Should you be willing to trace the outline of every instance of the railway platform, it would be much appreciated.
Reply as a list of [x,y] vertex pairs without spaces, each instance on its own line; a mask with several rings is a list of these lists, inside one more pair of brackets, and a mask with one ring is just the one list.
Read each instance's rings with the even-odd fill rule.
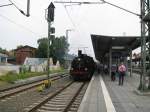
[[95,74],[94,74],[86,92],[84,96],[80,106],[78,110],[78,112],[149,112],[150,110],[150,95],[144,96],[145,95],[140,95],[136,92],[139,82],[140,75],[134,73],[133,72],[132,77],[128,76],[125,77],[124,84],[123,86],[119,86],[118,83],[118,78],[116,78],[116,81],[112,82],[109,75]]

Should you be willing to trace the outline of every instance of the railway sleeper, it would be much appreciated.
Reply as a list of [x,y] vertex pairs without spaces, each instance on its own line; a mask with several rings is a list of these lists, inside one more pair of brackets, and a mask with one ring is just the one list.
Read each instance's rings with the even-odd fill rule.
[[63,105],[59,104],[61,105],[57,104],[57,105],[52,104],[45,104],[45,106],[49,106],[53,107],[51,106],[56,107],[64,107],[65,105],[66,104]]
[[66,103],[64,102],[50,102],[47,104],[58,105],[66,105]]
[[40,109],[44,110],[55,111],[60,111],[64,110],[65,107],[61,108],[55,107],[44,106],[46,105],[42,106]]
[[36,112],[62,112],[60,111],[51,111],[38,109]]

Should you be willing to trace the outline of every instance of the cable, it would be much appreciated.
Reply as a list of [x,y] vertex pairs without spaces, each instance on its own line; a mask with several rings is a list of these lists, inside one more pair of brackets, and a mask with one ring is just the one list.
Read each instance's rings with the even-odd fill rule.
[[99,0],[105,3],[115,7],[125,11],[129,13],[133,14],[139,17],[141,17],[141,15],[133,12],[121,7],[111,3],[104,0]]
[[70,15],[69,14],[69,13],[64,4],[63,5],[64,7],[68,17],[70,20],[72,24],[78,33],[80,37],[81,37],[80,33],[72,19]]
[[29,29],[22,25],[17,23],[14,21],[0,14],[0,18],[1,17],[10,22],[18,26],[18,27],[22,27],[20,28],[24,29],[29,32],[37,36],[41,37],[43,37]]
[[3,7],[13,5],[12,3],[10,4],[0,5],[0,7]]
[[20,11],[22,10],[10,0],[9,1]]
[[71,17],[72,16],[70,16],[68,11],[64,5],[63,3],[63,5],[64,7],[68,17],[75,28],[76,28],[76,26],[73,21]]
[[141,17],[141,15],[133,12],[121,7],[111,3],[104,0],[100,0],[100,2],[77,2],[69,1],[71,2],[59,1],[53,1],[56,3],[60,3],[73,4],[79,5],[84,4],[104,4],[105,3],[120,9],[132,14],[137,15],[135,16]]
[[54,3],[60,3],[73,4],[79,4],[77,5],[86,4],[88,5],[89,4],[103,4],[105,2],[99,3],[101,2],[77,2],[69,1],[71,2],[59,1],[54,1]]
[[[78,30],[71,17],[69,14],[68,10],[66,9],[65,5],[63,5],[65,9],[70,20],[73,25],[77,31],[80,37],[81,37],[80,32],[78,32],[82,30]],[[86,51],[84,45],[82,45],[84,46],[79,48],[83,48],[84,48],[84,52],[86,53]],[[87,32],[90,34],[90,32],[88,30]],[[76,47],[78,48],[80,47]]]
[[78,31],[81,31],[77,29],[79,28],[77,28],[75,23],[73,21],[70,15],[69,14],[69,13],[65,6],[63,5],[68,16],[68,17],[76,30],[80,36],[80,32]]
[[72,24],[79,34],[80,34],[80,33],[77,28],[70,15],[69,14],[68,10],[67,9],[63,3],[63,5],[64,7],[68,17],[70,20]]
[[69,14],[69,13],[65,5],[63,4],[64,7],[68,17],[69,18],[71,22],[74,27],[78,32],[79,34],[79,31],[78,31],[76,26],[71,17]]
[[18,6],[17,6],[10,0],[9,1],[19,10],[20,10]]
[[10,0],[9,0],[15,7],[17,9],[24,15],[27,16],[24,12],[24,11],[20,9],[16,4],[15,6],[15,3]]

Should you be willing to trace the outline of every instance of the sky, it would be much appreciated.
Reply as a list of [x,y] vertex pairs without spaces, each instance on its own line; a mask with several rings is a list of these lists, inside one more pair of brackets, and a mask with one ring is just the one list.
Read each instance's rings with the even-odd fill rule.
[[[90,54],[88,55],[94,56],[92,44],[90,34],[104,35],[113,36],[124,36],[122,35],[131,36],[140,36],[140,21],[139,17],[114,7],[107,4],[83,5],[70,5],[54,3],[55,7],[55,19],[52,25],[56,30],[55,35],[56,37],[65,35],[67,29],[73,29],[69,33],[68,37],[69,37],[68,41],[70,45],[70,53],[77,54],[77,50],[80,49],[85,53]],[[19,45],[27,45],[35,47],[38,47],[37,40],[43,37],[47,37],[48,24],[45,18],[45,11],[51,2],[57,1],[55,0],[31,0],[30,11],[30,17],[27,17],[21,14],[14,6],[0,7],[0,47],[4,48],[8,50],[15,49]],[[134,12],[140,14],[140,0],[105,0],[107,1],[124,8]],[[12,0],[15,4],[19,8],[26,12],[26,8],[27,0]],[[9,0],[0,0],[0,5],[6,4],[10,3]],[[85,1],[99,2],[101,0],[78,0],[82,2]],[[58,1],[71,1],[69,0],[57,0]],[[73,1],[78,1],[76,0],[72,0]]]

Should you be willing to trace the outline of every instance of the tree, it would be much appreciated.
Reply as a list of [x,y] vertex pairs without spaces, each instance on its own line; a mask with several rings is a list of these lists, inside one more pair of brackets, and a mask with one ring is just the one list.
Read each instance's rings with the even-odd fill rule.
[[6,54],[7,52],[7,50],[0,47],[0,53],[2,53]]
[[66,36],[62,36],[58,38],[55,38],[53,44],[54,45],[53,48],[53,52],[55,52],[54,57],[55,58],[56,57],[60,62],[61,63],[65,62],[64,61],[64,57],[65,55],[68,51],[69,44],[68,43],[65,37]]
[[[54,58],[53,59],[54,64],[56,64],[57,60],[59,60],[62,65],[64,61],[63,57],[64,59],[64,56],[68,50],[69,45],[65,37],[66,36],[62,36],[60,37],[56,37],[58,38],[52,37],[50,38],[52,43],[51,42],[50,49],[50,57]],[[39,46],[38,47],[37,54],[36,52],[37,56],[37,57],[42,58],[47,58],[47,54],[48,40],[47,38],[42,38],[37,41]]]
[[38,45],[39,45],[37,50],[36,53],[36,57],[41,58],[47,58],[47,38],[42,38],[37,41]]

